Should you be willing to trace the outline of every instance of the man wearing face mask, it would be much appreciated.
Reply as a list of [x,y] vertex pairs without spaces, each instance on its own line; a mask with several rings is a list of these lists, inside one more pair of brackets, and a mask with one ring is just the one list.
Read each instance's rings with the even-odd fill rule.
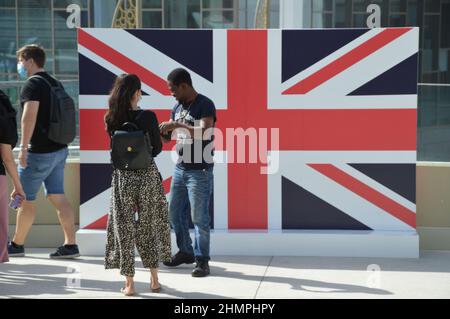
[[57,86],[59,82],[44,70],[45,58],[45,52],[43,48],[37,45],[26,45],[17,51],[18,64],[17,68],[19,75],[22,79],[28,78],[23,87],[20,94],[20,101],[22,109],[20,150],[19,155],[19,175],[26,197],[17,213],[16,231],[12,241],[8,245],[8,254],[12,257],[25,256],[24,243],[35,218],[35,207],[34,202],[41,185],[44,184],[46,196],[57,211],[58,217],[64,232],[65,242],[55,252],[50,254],[50,258],[73,258],[79,256],[78,247],[75,242],[75,231],[74,212],[64,193],[64,167],[68,152],[67,145],[55,142],[48,138],[50,107],[51,109],[51,86]]

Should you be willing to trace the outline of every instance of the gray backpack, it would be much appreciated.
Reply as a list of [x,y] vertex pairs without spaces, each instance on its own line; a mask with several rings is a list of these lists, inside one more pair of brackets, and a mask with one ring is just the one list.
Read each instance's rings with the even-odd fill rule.
[[30,79],[35,77],[43,80],[50,88],[50,103],[49,126],[47,132],[46,131],[48,138],[54,142],[61,144],[68,144],[72,142],[76,135],[76,113],[74,101],[66,92],[60,82],[55,79],[57,86],[52,86],[48,80],[39,75],[33,75]]

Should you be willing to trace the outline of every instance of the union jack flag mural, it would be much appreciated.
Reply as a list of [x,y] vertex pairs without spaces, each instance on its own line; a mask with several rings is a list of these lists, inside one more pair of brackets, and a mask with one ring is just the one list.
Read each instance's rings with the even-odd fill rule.
[[[105,229],[109,206],[112,167],[109,163],[109,141],[103,122],[109,91],[116,76],[122,73],[135,73],[142,79],[143,96],[140,107],[155,111],[159,121],[168,120],[175,102],[166,85],[166,76],[174,68],[183,67],[191,73],[195,89],[213,100],[218,111],[216,128],[224,132],[229,128],[268,128],[267,140],[271,141],[271,129],[278,128],[279,144],[268,146],[267,155],[278,153],[278,168],[270,174],[261,174],[261,169],[269,164],[261,160],[251,163],[238,163],[229,160],[215,165],[214,197],[211,205],[212,225],[214,229],[336,229],[369,230],[414,230],[416,226],[415,183],[418,28],[381,28],[376,29],[302,30],[156,30],[78,29],[80,79],[81,191],[80,229]],[[172,142],[156,159],[168,194],[174,164],[171,158]],[[224,144],[216,146],[216,155],[228,158],[237,146],[229,141],[224,133]]]

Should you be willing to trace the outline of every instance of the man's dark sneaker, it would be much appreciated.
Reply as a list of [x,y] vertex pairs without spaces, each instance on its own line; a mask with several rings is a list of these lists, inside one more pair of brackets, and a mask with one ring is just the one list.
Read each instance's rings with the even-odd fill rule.
[[179,251],[179,252],[175,254],[172,258],[170,262],[163,262],[164,265],[170,267],[174,267],[184,263],[187,264],[191,264],[195,262],[195,258],[194,255],[193,255]]
[[192,276],[195,277],[204,277],[209,275],[210,273],[210,271],[209,264],[207,260],[197,260],[196,266],[192,272]]
[[25,254],[24,245],[18,245],[11,241],[10,241],[7,246],[8,252],[9,257],[21,257],[25,256]]
[[59,247],[58,247],[56,251],[55,252],[50,254],[49,257],[53,259],[69,259],[77,257],[81,256],[80,255],[79,250],[77,245],[64,245]]

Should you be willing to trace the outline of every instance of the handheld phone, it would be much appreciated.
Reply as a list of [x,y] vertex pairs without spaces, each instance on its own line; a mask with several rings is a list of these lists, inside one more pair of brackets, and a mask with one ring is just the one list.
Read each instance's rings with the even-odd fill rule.
[[21,196],[19,195],[17,195],[10,201],[9,206],[10,207],[13,209],[15,209],[19,208],[19,204],[21,199]]
[[172,132],[173,131],[169,131],[169,132],[166,133],[168,134],[164,134],[160,133],[161,136],[165,139],[170,141],[171,140]]

